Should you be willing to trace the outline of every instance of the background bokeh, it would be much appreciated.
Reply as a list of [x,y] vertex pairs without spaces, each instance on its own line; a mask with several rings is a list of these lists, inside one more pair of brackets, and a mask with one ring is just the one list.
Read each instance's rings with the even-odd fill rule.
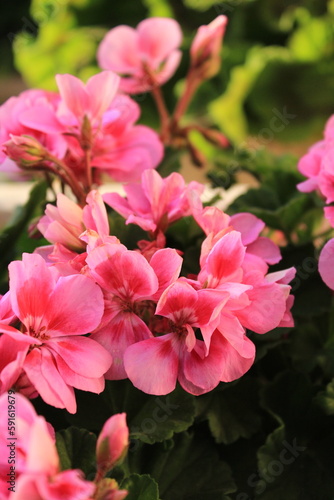
[[[0,62],[0,101],[4,100],[26,86],[55,89],[54,74],[68,72],[85,79],[98,71],[95,55],[97,46],[107,30],[119,24],[135,25],[147,16],[171,16],[178,20],[184,31],[184,56],[177,74],[165,87],[168,104],[172,106],[180,87],[174,83],[185,75],[188,64],[187,49],[199,25],[208,23],[219,14],[228,15],[229,22],[225,38],[222,67],[219,75],[202,86],[190,110],[220,128],[236,144],[257,136],[257,144],[279,152],[291,150],[301,155],[320,136],[325,120],[334,110],[334,63],[334,0],[229,0],[222,2],[207,0],[17,0],[10,8],[3,1],[1,5],[0,28],[1,36],[0,47],[2,56]],[[137,96],[143,108],[142,120],[154,126],[156,120],[151,99],[144,96]],[[270,124],[276,112],[285,113],[295,116],[288,126],[270,133]]]

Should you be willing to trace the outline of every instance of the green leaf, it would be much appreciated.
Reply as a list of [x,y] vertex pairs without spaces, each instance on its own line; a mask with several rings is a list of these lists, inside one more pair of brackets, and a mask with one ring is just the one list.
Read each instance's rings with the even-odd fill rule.
[[231,384],[222,384],[214,391],[197,399],[198,408],[201,418],[207,418],[210,429],[217,443],[222,443],[229,444],[237,441],[240,437],[249,438],[261,428],[261,417],[258,402],[258,391],[256,382],[248,377],[240,379],[237,383]]
[[129,477],[123,480],[120,486],[121,489],[125,489],[129,492],[125,499],[129,500],[159,500],[159,492],[157,483],[149,475],[145,475],[131,474]]
[[141,465],[143,472],[147,472],[154,477],[159,485],[160,496],[165,500],[228,500],[229,494],[233,493],[236,489],[229,466],[225,463],[219,460],[217,451],[212,442],[197,438],[185,432],[175,436],[169,444],[163,443],[158,443],[149,449],[145,448],[142,457]]
[[321,391],[317,396],[314,401],[319,405],[326,415],[334,415],[334,378],[326,387],[325,391]]
[[170,394],[166,396],[156,397],[149,397],[134,417],[129,420],[131,435],[134,438],[150,444],[163,441],[172,437],[174,433],[178,433],[186,430],[191,426],[194,420],[195,412],[194,397],[178,387]]
[[95,457],[96,437],[94,434],[84,429],[80,429],[76,427],[70,427],[65,430],[58,431],[56,434],[56,444],[62,470],[73,469],[80,469],[88,476],[93,474],[95,470],[95,465],[96,461]]

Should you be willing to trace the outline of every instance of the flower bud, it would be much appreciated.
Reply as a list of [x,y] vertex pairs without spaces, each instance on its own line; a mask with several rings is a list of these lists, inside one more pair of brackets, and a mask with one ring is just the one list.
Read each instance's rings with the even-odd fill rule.
[[220,68],[220,51],[222,43],[222,39],[225,32],[225,28],[227,23],[227,16],[220,15],[208,25],[204,25],[199,28],[190,48],[191,64],[192,69],[196,72],[201,79],[208,79],[216,75]]
[[114,415],[107,420],[104,425],[98,438],[96,447],[97,465],[99,470],[106,472],[110,470],[123,459],[126,454],[129,443],[129,430],[126,423],[126,414],[124,413]]
[[128,490],[120,490],[117,483],[114,479],[106,478],[99,482],[97,486],[97,490],[94,497],[97,500],[123,500],[128,494]]
[[11,140],[7,141],[3,146],[3,150],[8,157],[22,167],[28,167],[45,160],[48,155],[48,153],[39,141],[33,137],[27,135],[23,135],[19,136],[11,135]]

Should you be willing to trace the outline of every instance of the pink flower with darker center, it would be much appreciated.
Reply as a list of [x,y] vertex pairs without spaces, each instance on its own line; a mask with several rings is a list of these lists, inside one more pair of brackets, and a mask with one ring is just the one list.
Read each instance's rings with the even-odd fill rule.
[[157,305],[156,314],[165,318],[166,331],[161,332],[158,336],[136,343],[127,348],[124,355],[124,363],[126,372],[129,378],[137,388],[149,394],[161,395],[171,393],[175,388],[177,380],[186,391],[196,395],[202,394],[213,389],[220,382],[224,359],[221,355],[222,342],[219,335],[213,334],[208,352],[203,341],[197,338],[195,331],[206,326],[214,331],[215,321],[229,296],[226,292],[216,291],[211,293],[206,290],[197,291],[189,284],[181,281],[177,281],[169,286],[162,295]]
[[156,17],[143,20],[135,29],[125,25],[118,26],[109,31],[99,46],[97,58],[101,68],[114,71],[122,76],[120,86],[123,91],[132,94],[149,91],[153,85],[162,85],[173,75],[180,62],[181,54],[179,49],[182,39],[182,34],[179,24],[173,19]]
[[[78,275],[59,277],[55,268],[49,268],[41,256],[34,254],[23,254],[23,261],[14,261],[9,265],[10,285],[10,297],[13,311],[21,323],[21,331],[0,322],[1,339],[8,336],[23,352],[22,369],[39,394],[48,404],[65,409],[74,414],[77,409],[73,387],[83,390],[99,393],[104,389],[104,374],[110,366],[112,359],[108,352],[91,338],[84,337],[99,325],[104,309],[102,292],[98,286],[86,276]],[[2,371],[9,369],[5,366]],[[13,370],[18,368],[13,365]]]

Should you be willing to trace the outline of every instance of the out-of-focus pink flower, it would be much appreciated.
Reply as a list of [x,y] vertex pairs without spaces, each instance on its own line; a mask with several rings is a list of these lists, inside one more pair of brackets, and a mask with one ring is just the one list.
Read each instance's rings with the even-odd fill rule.
[[[60,408],[65,408],[73,414],[77,409],[73,387],[97,393],[104,389],[104,373],[109,369],[112,359],[108,352],[91,338],[84,337],[99,325],[104,310],[103,297],[100,288],[88,277],[81,275],[60,277],[55,269],[48,267],[42,257],[36,254],[23,254],[23,261],[13,261],[9,266],[10,284],[10,295],[13,311],[22,324],[21,331],[0,323],[0,332],[17,342],[24,352],[23,370],[36,390],[47,403]],[[17,366],[15,363],[12,370],[16,373]]]
[[35,164],[40,162],[46,159],[47,155],[46,151],[37,139],[30,137],[26,135],[19,136],[15,136],[11,134],[11,139],[3,144],[3,149],[5,153],[10,159],[14,161],[19,165],[24,167],[28,167]]
[[142,174],[141,185],[135,184],[130,184],[123,186],[128,198],[121,197],[118,193],[108,193],[103,196],[104,201],[118,212],[126,219],[126,224],[133,223],[139,225],[142,229],[155,233],[164,232],[170,224],[182,217],[190,215],[191,211],[189,197],[190,193],[195,192],[199,195],[204,190],[204,186],[196,182],[191,182],[187,187],[182,176],[178,173],[174,173],[163,179],[155,170],[147,170]]
[[47,423],[43,417],[37,415],[31,403],[25,398],[19,394],[9,395],[5,394],[0,397],[0,478],[7,481],[10,470],[8,460],[8,405],[12,403],[15,420],[13,435],[15,439],[15,479],[13,489],[8,498],[18,500],[32,499],[37,500],[51,499],[56,500],[89,500],[95,492],[95,484],[84,480],[80,471],[74,470],[60,471],[60,465],[55,443],[53,428]]
[[115,465],[123,459],[127,451],[129,444],[129,430],[126,421],[126,416],[125,412],[120,414],[115,414],[106,421],[98,437],[96,447],[97,467],[101,470],[105,472],[112,469]]
[[334,239],[330,239],[324,246],[321,251],[319,259],[319,272],[324,283],[330,288],[334,291]]
[[200,75],[198,76],[203,79],[208,79],[214,76],[219,70],[221,62],[220,53],[223,38],[228,19],[225,15],[220,15],[209,24],[207,25],[200,26],[190,48],[191,64],[191,69]]
[[143,125],[134,125],[140,115],[140,108],[130,97],[123,95],[116,95],[118,84],[118,77],[110,71],[105,71],[90,78],[86,86],[77,78],[71,75],[57,75],[61,98],[56,109],[50,109],[46,103],[24,111],[20,118],[24,125],[43,134],[49,134],[66,138],[67,153],[65,159],[66,165],[75,172],[79,179],[85,178],[86,173],[85,150],[89,149],[91,166],[99,170],[93,172],[94,181],[99,182],[99,172],[106,172],[116,180],[123,182],[130,182],[138,180],[145,169],[156,168],[163,156],[163,147],[157,133]]
[[181,60],[181,53],[178,49],[182,40],[182,33],[179,25],[175,20],[167,18],[150,18],[143,21],[134,29],[123,24],[109,31],[99,46],[97,57],[101,68],[114,71],[122,76],[120,86],[124,92],[132,94],[149,91],[153,85],[162,85],[173,75]]
[[[15,136],[17,142],[19,137],[24,135],[37,140],[47,151],[61,159],[64,157],[67,149],[67,143],[64,137],[54,130],[41,131],[40,128],[31,127],[24,123],[24,117],[27,112],[32,113],[36,116],[39,116],[39,120],[43,120],[45,114],[53,116],[59,104],[59,96],[55,93],[32,89],[22,92],[19,96],[8,99],[5,103],[0,106],[0,167],[2,171],[17,173],[19,171],[14,160],[10,159],[1,146],[11,140],[11,136]],[[44,110],[44,116],[39,113],[40,109]],[[14,153],[12,148],[12,155]]]

